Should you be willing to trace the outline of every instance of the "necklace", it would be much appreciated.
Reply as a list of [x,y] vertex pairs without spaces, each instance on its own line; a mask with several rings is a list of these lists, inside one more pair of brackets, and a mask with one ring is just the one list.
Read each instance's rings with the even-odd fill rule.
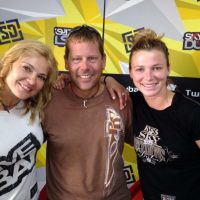
[[100,85],[99,83],[97,89],[94,93],[94,95],[93,93],[90,97],[86,98],[81,97],[77,95],[73,89],[72,84],[70,84],[70,87],[73,94],[77,97],[82,100],[83,106],[84,108],[88,108],[87,105],[88,101],[96,96],[99,91]]
[[18,102],[14,104],[10,105],[7,105],[5,104],[1,101],[0,101],[3,107],[3,110],[8,112],[9,114],[9,109],[13,108],[14,107],[18,104]]

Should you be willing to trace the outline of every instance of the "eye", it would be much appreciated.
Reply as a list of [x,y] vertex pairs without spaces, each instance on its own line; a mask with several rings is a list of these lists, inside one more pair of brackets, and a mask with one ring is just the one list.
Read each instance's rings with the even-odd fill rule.
[[81,60],[81,58],[79,57],[74,57],[73,59],[72,57],[72,62],[76,64],[80,62]]
[[153,71],[159,71],[163,68],[160,66],[154,66],[153,69]]
[[38,75],[38,78],[44,82],[47,80],[47,77],[43,75]]
[[137,72],[141,72],[144,71],[144,68],[140,67],[138,67],[134,70]]
[[24,65],[23,67],[24,71],[28,72],[32,72],[32,68],[30,66]]
[[96,56],[92,56],[88,58],[90,62],[95,63],[98,59],[98,57]]

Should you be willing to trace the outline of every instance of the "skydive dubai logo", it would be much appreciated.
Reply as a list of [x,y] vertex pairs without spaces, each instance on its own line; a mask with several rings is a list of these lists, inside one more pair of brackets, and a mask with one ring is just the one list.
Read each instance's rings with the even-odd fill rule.
[[0,22],[0,45],[9,43],[19,41],[24,39],[20,26],[20,25],[17,19],[11,19],[13,20],[1,21]]
[[128,31],[130,32],[126,32],[122,34],[122,37],[125,49],[125,52],[128,53],[132,50],[131,49],[133,41],[133,31]]
[[64,47],[65,46],[65,42],[68,34],[71,30],[71,28],[57,27],[55,27],[54,30],[54,45],[56,45],[60,47]]
[[183,49],[186,50],[192,50],[192,49],[196,50],[200,50],[200,32],[187,32],[184,34],[183,41]]
[[136,180],[134,174],[133,169],[131,165],[127,165],[129,166],[124,166],[123,170],[126,178],[126,183],[129,184],[134,183]]
[[133,37],[134,33],[140,30],[144,29],[145,28],[140,28],[135,30],[127,32],[126,32],[122,34],[122,39],[124,44],[125,50],[126,53],[130,53],[132,47],[133,41]]

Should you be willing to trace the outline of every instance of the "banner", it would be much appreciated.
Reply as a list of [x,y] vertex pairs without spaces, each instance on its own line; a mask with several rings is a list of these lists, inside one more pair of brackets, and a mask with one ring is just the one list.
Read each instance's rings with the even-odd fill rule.
[[[58,61],[60,71],[65,71],[64,60],[64,45],[66,37],[69,31],[75,26],[83,24],[87,24],[94,27],[101,33],[104,40],[104,45],[107,56],[107,63],[104,72],[113,76],[123,84],[131,93],[136,91],[129,77],[128,62],[129,55],[134,33],[143,28],[149,28],[154,29],[157,33],[164,34],[164,40],[169,48],[171,73],[170,76],[173,81],[172,88],[178,87],[184,93],[188,96],[200,102],[200,32],[199,28],[200,20],[200,1],[198,0],[116,0],[45,0],[20,0],[16,1],[10,0],[0,0],[0,56],[13,45],[21,40],[28,39],[33,39],[45,42],[51,47]],[[139,179],[134,149],[128,145],[125,145],[124,154],[123,154],[125,162],[124,171],[127,178],[127,184],[130,189]],[[44,143],[38,154],[38,159],[37,164],[39,175],[39,184],[40,190],[45,184],[45,153],[46,147]]]

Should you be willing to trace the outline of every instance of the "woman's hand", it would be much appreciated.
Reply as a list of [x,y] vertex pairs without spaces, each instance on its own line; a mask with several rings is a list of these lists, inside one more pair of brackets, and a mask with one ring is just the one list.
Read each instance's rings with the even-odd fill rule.
[[66,83],[70,82],[71,81],[70,76],[69,74],[61,73],[62,74],[58,75],[58,77],[53,86],[55,89],[61,90],[65,87]]
[[103,77],[103,81],[105,84],[112,98],[112,99],[116,99],[118,96],[120,104],[120,109],[122,110],[126,105],[126,104],[129,94],[128,90],[122,85],[112,77],[110,76],[105,76],[107,77]]

